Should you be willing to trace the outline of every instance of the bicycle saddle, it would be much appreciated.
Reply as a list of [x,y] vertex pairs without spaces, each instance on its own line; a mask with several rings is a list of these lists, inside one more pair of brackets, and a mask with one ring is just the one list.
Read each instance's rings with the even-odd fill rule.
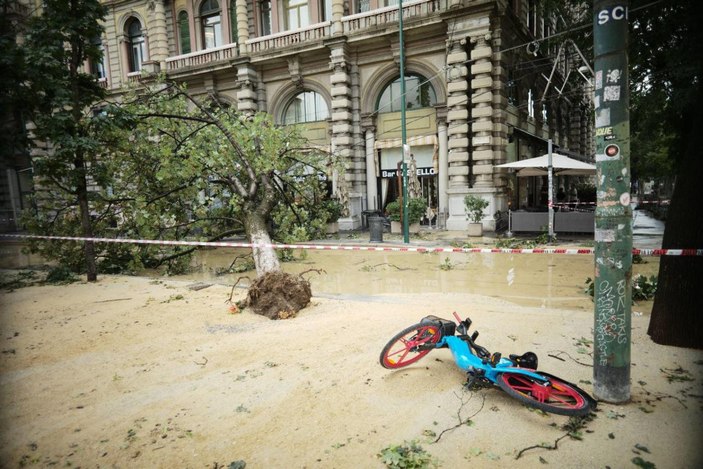
[[531,369],[536,370],[538,366],[538,358],[536,354],[532,352],[527,352],[522,355],[513,354],[509,355],[510,360],[512,360],[518,367],[527,368]]

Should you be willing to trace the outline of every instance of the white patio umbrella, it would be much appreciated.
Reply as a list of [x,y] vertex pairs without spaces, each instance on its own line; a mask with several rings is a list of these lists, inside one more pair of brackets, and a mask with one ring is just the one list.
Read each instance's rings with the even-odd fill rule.
[[549,237],[553,238],[553,176],[558,175],[573,175],[577,176],[592,175],[596,174],[596,166],[570,158],[564,155],[552,152],[552,141],[548,140],[548,153],[541,156],[509,163],[493,166],[499,168],[505,168],[517,170],[518,177],[531,176],[548,176],[548,199],[549,221]]
[[[597,166],[574,159],[557,153],[552,153],[552,170],[554,175],[569,175],[578,176],[595,175]],[[529,176],[542,176],[547,175],[549,164],[549,153],[541,156],[499,165],[496,165],[497,168],[505,168],[517,170],[518,177]]]

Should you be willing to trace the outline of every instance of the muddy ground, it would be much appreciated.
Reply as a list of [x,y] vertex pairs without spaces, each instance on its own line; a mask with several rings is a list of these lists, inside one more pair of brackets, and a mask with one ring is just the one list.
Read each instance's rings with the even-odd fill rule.
[[[479,342],[491,350],[510,352],[536,351],[540,358],[540,368],[572,381],[591,392],[592,310],[548,304],[531,306],[473,293],[422,293],[374,294],[352,298],[318,297],[293,320],[273,321],[246,311],[233,315],[225,302],[231,287],[216,284],[194,292],[189,281],[103,276],[97,284],[76,283],[63,286],[38,286],[0,292],[0,467],[169,467],[214,468],[245,460],[247,468],[339,468],[384,467],[376,454],[390,445],[415,440],[444,467],[541,467],[545,464],[567,467],[702,467],[703,352],[656,345],[645,335],[650,305],[639,305],[632,319],[632,402],[620,406],[601,403],[595,418],[578,431],[579,439],[562,438],[554,451],[546,448],[523,449],[537,445],[554,446],[570,419],[532,411],[497,390],[464,391],[464,374],[455,367],[447,350],[438,350],[409,368],[390,372],[378,364],[379,350],[398,331],[429,313],[449,318],[453,310],[470,315],[481,334]],[[243,298],[244,291],[235,291],[235,299]]]

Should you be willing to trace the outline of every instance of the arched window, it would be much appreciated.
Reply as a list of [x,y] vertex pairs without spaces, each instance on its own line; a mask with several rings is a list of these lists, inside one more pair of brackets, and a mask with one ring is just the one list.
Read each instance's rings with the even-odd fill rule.
[[321,95],[312,91],[305,91],[298,94],[290,100],[284,112],[283,123],[287,125],[292,124],[321,121],[329,118],[329,112],[327,104]]
[[205,49],[217,47],[222,45],[222,31],[220,5],[217,0],[205,0],[201,5],[200,12],[203,34],[203,44]]
[[[416,109],[434,106],[437,102],[435,90],[425,78],[419,75],[406,75],[405,79],[406,97],[406,109]],[[386,86],[379,98],[376,110],[380,112],[397,112],[401,111],[402,102],[401,99],[401,85],[399,77]]]
[[137,18],[131,18],[126,26],[126,34],[128,41],[129,67],[129,72],[137,72],[141,70],[142,64],[146,58],[146,53],[145,40],[141,24]]
[[191,52],[190,37],[190,33],[188,17],[188,13],[185,11],[181,11],[178,15],[178,29],[180,49],[180,54],[186,54]]

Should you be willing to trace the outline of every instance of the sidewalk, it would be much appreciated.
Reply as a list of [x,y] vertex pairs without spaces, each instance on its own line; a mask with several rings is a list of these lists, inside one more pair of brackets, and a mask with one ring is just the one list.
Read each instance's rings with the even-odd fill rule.
[[[508,238],[505,234],[485,231],[482,237],[469,237],[465,231],[433,229],[423,226],[418,234],[411,234],[408,245],[428,247],[457,247],[468,245],[475,247],[495,247],[498,240]],[[633,247],[641,249],[661,249],[665,226],[664,222],[655,219],[645,210],[635,210],[633,214]],[[310,241],[319,244],[380,244],[370,242],[370,234],[368,229],[362,230],[342,231],[325,239]],[[594,247],[594,234],[565,233],[561,234],[557,232],[555,242],[548,245],[554,247]],[[402,234],[394,234],[383,232],[383,245],[405,245]],[[514,233],[512,239],[524,241],[535,241],[542,233]],[[543,243],[539,246],[548,246]]]

